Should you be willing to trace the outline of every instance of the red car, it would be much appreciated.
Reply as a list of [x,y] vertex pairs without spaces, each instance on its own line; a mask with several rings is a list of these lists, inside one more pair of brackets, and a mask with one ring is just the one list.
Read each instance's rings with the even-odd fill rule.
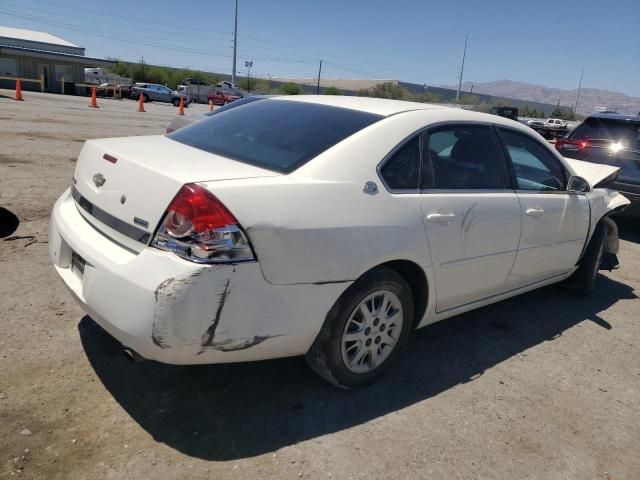
[[241,98],[243,98],[241,94],[233,93],[235,92],[227,91],[220,90],[208,96],[210,100],[212,100],[214,105],[225,105]]

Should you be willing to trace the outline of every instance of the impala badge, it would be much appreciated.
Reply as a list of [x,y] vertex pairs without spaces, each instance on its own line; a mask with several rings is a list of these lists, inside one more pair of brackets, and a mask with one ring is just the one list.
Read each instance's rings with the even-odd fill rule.
[[102,187],[105,183],[106,182],[106,178],[100,173],[98,173],[93,176],[93,181],[97,188],[98,188]]

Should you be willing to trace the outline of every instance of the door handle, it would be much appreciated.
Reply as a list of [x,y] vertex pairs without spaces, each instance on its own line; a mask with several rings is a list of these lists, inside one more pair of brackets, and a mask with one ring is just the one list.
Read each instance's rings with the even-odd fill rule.
[[545,214],[544,213],[544,209],[540,208],[528,208],[526,211],[526,215],[533,217],[540,217]]
[[448,224],[452,222],[455,217],[455,213],[431,213],[426,216],[427,221],[443,224]]

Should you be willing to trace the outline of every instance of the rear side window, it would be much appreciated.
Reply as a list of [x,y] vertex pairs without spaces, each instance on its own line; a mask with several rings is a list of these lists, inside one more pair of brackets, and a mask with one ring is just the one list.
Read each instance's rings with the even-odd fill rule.
[[398,149],[389,160],[385,163],[381,169],[381,174],[389,189],[396,190],[416,190],[419,188],[420,168],[420,153],[419,136],[416,136],[407,142]]
[[490,126],[481,125],[457,125],[449,127],[443,127],[429,132],[425,140],[424,147],[426,164],[423,179],[423,188],[448,189],[503,189],[505,185],[502,169],[499,149]]
[[516,178],[517,188],[521,190],[550,191],[560,191],[565,189],[566,183],[566,174],[563,166],[549,150],[537,140],[527,135],[506,129],[500,128],[500,134],[503,140],[512,163]]
[[382,116],[355,110],[304,102],[268,99],[247,104],[226,111],[224,115],[215,115],[170,134],[169,138],[195,148],[268,169],[284,173],[291,172],[337,143],[383,118]]
[[640,149],[640,122],[628,121],[593,117],[589,117],[571,133],[570,138],[589,140],[605,140],[623,143],[627,148],[636,149]]

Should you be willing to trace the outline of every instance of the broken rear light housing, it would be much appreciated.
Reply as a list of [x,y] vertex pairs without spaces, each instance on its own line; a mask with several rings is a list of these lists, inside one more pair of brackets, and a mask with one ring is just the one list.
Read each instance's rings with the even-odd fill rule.
[[151,245],[162,250],[170,251],[184,259],[198,263],[235,263],[255,260],[255,256],[245,234],[237,220],[221,201],[205,188],[196,184],[185,184],[171,202],[154,238]]

